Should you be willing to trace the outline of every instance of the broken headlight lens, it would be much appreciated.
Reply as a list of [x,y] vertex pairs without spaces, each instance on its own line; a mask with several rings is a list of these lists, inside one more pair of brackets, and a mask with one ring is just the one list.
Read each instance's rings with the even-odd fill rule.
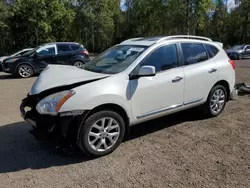
[[57,115],[58,112],[62,105],[71,97],[75,94],[75,91],[71,90],[66,90],[68,91],[64,91],[60,92],[50,95],[43,99],[37,104],[36,109],[40,114],[44,114]]

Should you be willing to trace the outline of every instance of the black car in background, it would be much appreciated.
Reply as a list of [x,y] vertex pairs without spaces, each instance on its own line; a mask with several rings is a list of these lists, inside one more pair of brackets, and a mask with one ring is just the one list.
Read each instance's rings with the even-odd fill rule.
[[246,58],[250,58],[250,45],[237,45],[233,46],[233,47],[226,50],[225,50],[229,58],[233,60],[240,60]]
[[30,77],[35,74],[38,74],[42,72],[44,68],[46,68],[48,64],[66,65],[70,65],[75,66],[79,68],[83,68],[85,63],[90,60],[88,50],[82,45],[77,43],[69,42],[58,42],[52,43],[44,44],[18,57],[13,57],[4,59],[2,66],[4,72],[9,73],[13,75],[25,78]]

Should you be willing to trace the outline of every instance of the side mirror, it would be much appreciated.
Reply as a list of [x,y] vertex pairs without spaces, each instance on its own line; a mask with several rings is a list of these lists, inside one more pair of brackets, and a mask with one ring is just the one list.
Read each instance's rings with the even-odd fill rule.
[[156,71],[154,66],[144,66],[140,67],[138,76],[140,77],[155,76],[156,72]]

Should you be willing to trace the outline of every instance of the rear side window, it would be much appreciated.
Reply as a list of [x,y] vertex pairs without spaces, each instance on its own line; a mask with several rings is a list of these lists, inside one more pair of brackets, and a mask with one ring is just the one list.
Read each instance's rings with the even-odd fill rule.
[[203,45],[198,43],[183,43],[181,44],[184,58],[184,61],[185,65],[195,64],[201,62],[208,60],[207,52],[206,51]]
[[59,54],[62,53],[70,52],[71,50],[70,46],[68,45],[63,45],[59,44],[61,45],[57,45],[58,52]]
[[216,47],[212,45],[206,44],[205,46],[211,58],[212,58],[217,55],[217,54],[219,51]]
[[70,45],[73,51],[76,51],[80,49],[80,45],[74,44],[72,44]]

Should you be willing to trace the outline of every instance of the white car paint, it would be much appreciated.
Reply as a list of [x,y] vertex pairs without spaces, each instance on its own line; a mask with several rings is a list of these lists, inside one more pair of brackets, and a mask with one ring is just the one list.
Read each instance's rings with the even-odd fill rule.
[[[51,66],[42,72],[34,84],[30,92],[30,95],[38,94],[45,90],[56,87],[94,79],[99,79],[99,80],[73,88],[75,94],[66,101],[60,109],[58,113],[68,112],[78,110],[91,110],[103,104],[114,104],[118,105],[124,109],[129,117],[130,125],[135,124],[162,116],[189,108],[203,104],[206,100],[213,86],[219,81],[223,80],[229,83],[231,93],[235,83],[235,72],[232,67],[226,54],[219,43],[211,41],[201,41],[200,38],[196,39],[181,37],[172,38],[162,38],[159,42],[149,41],[138,41],[128,40],[123,42],[122,45],[130,44],[137,45],[147,45],[150,47],[142,53],[127,69],[120,73],[111,75],[95,73],[68,66]],[[134,80],[129,80],[129,75],[140,62],[150,53],[160,46],[187,42],[209,44],[216,46],[219,50],[218,54],[214,57],[206,61],[191,65],[182,66],[158,73],[154,76],[150,77],[144,77]],[[183,79],[176,83],[172,81],[180,76]],[[213,73],[211,70],[218,70]]]
[[109,76],[108,75],[91,72],[80,69],[74,66],[58,65],[48,65],[36,80],[31,89],[30,93],[28,94],[33,95],[34,95],[48,89],[57,87],[59,86],[68,85],[80,82],[97,79],[105,77]]

